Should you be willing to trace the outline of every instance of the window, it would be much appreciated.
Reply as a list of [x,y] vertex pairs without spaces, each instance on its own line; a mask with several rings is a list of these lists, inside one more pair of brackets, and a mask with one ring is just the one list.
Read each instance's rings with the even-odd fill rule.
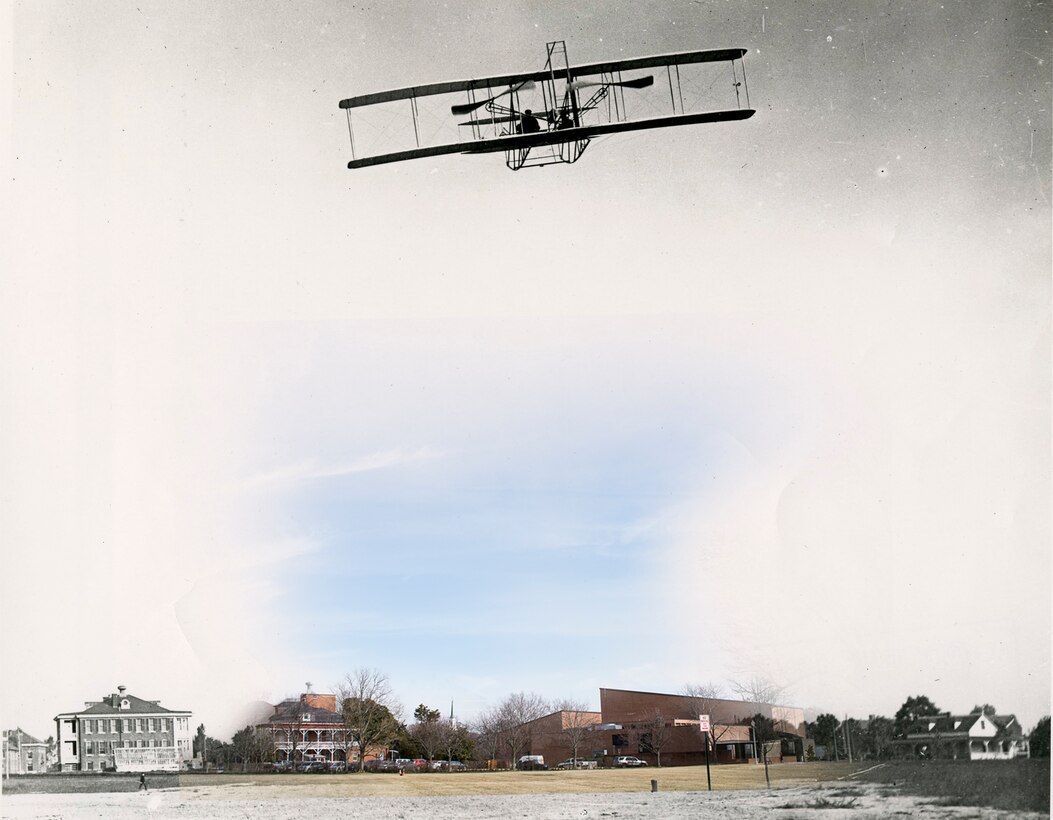
[[143,723],[142,719],[137,718],[135,721],[135,732],[140,734],[143,730]]
[[94,754],[94,742],[89,740],[85,742],[85,754],[90,755]]
[[94,770],[94,765],[92,761],[88,761],[87,764],[87,768],[90,772],[90,770]]
[[132,732],[132,719],[123,719],[123,728],[124,732]]

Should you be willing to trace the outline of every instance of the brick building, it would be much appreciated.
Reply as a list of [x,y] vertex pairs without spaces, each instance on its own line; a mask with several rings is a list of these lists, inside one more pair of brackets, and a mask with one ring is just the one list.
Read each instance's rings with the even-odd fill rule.
[[572,711],[560,710],[525,724],[523,736],[529,748],[522,753],[543,756],[547,766],[552,767],[573,756],[574,745],[577,740],[577,757],[592,761],[597,751],[596,745],[604,736],[599,729],[601,722],[601,713],[588,711]]
[[[699,722],[700,708],[707,710],[711,723],[710,760],[721,763],[747,762],[757,759],[758,746],[749,721],[759,714],[773,723],[779,737],[764,744],[768,759],[774,762],[804,759],[804,715],[802,709],[761,703],[708,698],[703,703],[689,696],[614,689],[600,689],[600,712],[555,712],[526,724],[527,748],[521,753],[544,756],[547,765],[553,766],[572,756],[572,737],[579,735],[578,757],[608,765],[618,756],[636,756],[655,766],[661,760],[662,766],[702,764],[706,758],[706,744]],[[579,730],[583,723],[588,723],[586,732]]]
[[661,748],[662,765],[693,765],[705,762],[705,746],[699,724],[701,710],[706,710],[711,724],[711,760],[722,763],[745,762],[757,759],[759,746],[749,724],[753,716],[760,715],[773,723],[779,738],[764,745],[769,761],[804,760],[805,721],[803,709],[756,702],[715,698],[700,699],[686,695],[656,693],[616,689],[600,689],[600,706],[604,724],[614,724],[621,728],[610,730],[614,755],[635,755],[654,765],[658,758],[656,747]]
[[101,701],[86,702],[84,710],[59,714],[54,719],[57,727],[56,740],[59,767],[61,771],[176,771],[187,766],[192,756],[190,723],[192,715],[191,711],[173,710],[161,707],[159,701],[142,699],[126,693],[125,686],[119,686],[117,693],[105,696]]
[[337,697],[332,694],[306,693],[296,698],[288,699],[274,706],[272,714],[265,720],[257,724],[256,729],[270,737],[274,745],[276,763],[300,764],[314,761],[322,763],[356,763],[359,758],[357,742],[352,741],[344,726],[342,717],[337,708]]
[[39,740],[20,729],[11,729],[3,732],[3,775],[37,774],[46,772],[50,762],[46,743]]

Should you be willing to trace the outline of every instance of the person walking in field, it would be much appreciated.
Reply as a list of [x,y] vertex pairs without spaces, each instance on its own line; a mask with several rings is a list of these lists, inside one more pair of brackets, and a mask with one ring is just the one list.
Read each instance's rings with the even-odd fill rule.
[[147,783],[146,782],[145,773],[142,773],[140,777],[139,790],[148,791]]

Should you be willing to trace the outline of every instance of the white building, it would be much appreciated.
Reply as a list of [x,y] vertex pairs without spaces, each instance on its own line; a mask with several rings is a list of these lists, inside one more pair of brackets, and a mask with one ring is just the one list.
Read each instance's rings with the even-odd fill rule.
[[106,696],[100,701],[86,703],[84,710],[60,714],[55,717],[58,761],[61,771],[177,771],[187,766],[192,757],[191,712],[161,707],[159,701],[145,700],[126,693],[125,686],[118,686],[118,693]]
[[919,718],[902,739],[895,741],[900,753],[922,758],[948,758],[974,760],[1004,760],[1030,757],[1029,743],[1015,715],[999,715],[983,710],[966,715],[953,715],[947,713]]

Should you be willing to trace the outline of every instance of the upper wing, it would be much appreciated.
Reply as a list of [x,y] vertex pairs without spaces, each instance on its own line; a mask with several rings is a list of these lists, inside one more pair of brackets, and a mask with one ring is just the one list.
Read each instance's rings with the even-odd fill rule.
[[528,82],[538,82],[554,78],[558,80],[601,73],[697,63],[726,61],[741,59],[746,53],[746,49],[736,48],[684,52],[579,65],[552,71],[539,71],[500,75],[484,78],[434,83],[372,93],[341,100],[338,107],[345,109],[425,96],[498,88]]
[[[728,61],[742,59],[746,53],[746,48],[706,50],[674,53],[573,66],[568,69],[570,75],[574,77],[622,71],[628,71],[640,69],[699,63]],[[564,77],[566,72],[557,72],[557,77]]]

